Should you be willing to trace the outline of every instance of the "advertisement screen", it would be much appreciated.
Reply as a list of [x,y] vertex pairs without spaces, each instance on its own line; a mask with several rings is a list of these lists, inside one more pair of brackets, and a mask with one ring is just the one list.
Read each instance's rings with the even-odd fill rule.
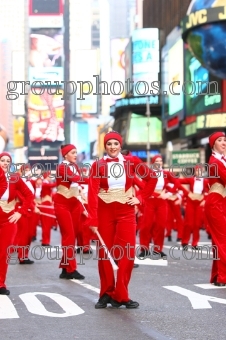
[[62,29],[56,28],[41,28],[39,29],[32,29],[30,35],[30,43],[29,66],[29,81],[32,83],[36,81],[59,81],[59,83],[64,80],[63,77],[63,33]]
[[[125,38],[126,39],[112,39],[111,42],[111,80],[112,82],[116,81],[121,81],[123,85],[123,86],[125,90],[125,52],[126,44],[127,46],[129,40]],[[120,94],[112,94],[112,104],[114,104],[116,100],[125,97],[125,91],[124,91]],[[114,88],[115,93],[120,93],[120,87],[119,85],[115,85],[115,90]]]
[[[132,44],[131,37],[125,49],[125,78],[126,80],[129,79],[132,81]],[[131,87],[127,89],[125,86],[126,95],[127,94],[131,92],[132,92],[132,85]]]
[[[28,128],[29,138],[31,142],[40,142],[45,140],[50,142],[61,141],[65,141],[64,132],[64,102],[65,101],[61,100],[63,91],[61,90],[59,95],[54,95],[48,94],[46,89],[43,94],[38,95],[31,92],[29,92],[28,101]],[[40,93],[43,91],[40,89],[36,89],[36,93]]]
[[[190,86],[186,86],[185,91],[191,95],[185,95],[185,99],[186,115],[188,116],[201,113],[208,112],[208,111],[221,108],[222,104],[222,100],[221,91],[222,81],[218,78],[209,73],[207,69],[204,68],[196,58],[192,55],[187,46],[185,46],[185,82],[191,81]],[[217,87],[213,84],[210,83],[214,81]],[[195,84],[192,89],[193,84]]]
[[169,66],[168,74],[169,78],[168,79],[170,85],[174,82],[180,82],[180,84],[178,83],[174,83],[173,90],[175,93],[179,93],[179,95],[173,95],[173,94],[169,92],[169,115],[174,115],[172,114],[178,113],[183,110],[184,101],[184,97],[183,92],[181,89],[181,87],[184,81],[184,68],[183,61],[184,63],[183,54],[183,41],[184,40],[180,39],[169,49],[169,55],[168,68]]
[[[147,117],[133,113],[132,113],[130,117],[129,129],[128,131],[127,140],[127,144],[147,144],[148,138]],[[153,144],[161,144],[162,142],[162,122],[160,118],[154,117],[150,117],[150,127],[149,133],[150,143]]]
[[144,29],[138,29],[133,31],[132,38],[132,53],[133,71],[134,91],[134,96],[143,95],[145,94],[145,85],[140,84],[138,92],[136,89],[136,83],[139,81],[146,81],[149,85],[149,95],[152,89],[151,86],[151,82],[158,81],[159,77],[160,62],[159,61],[160,57],[159,46],[159,30],[156,28],[148,28]]
[[97,101],[98,95],[93,94],[96,90],[95,83],[96,85],[96,79],[93,75],[98,75],[99,72],[98,67],[99,55],[97,50],[75,50],[71,52],[71,60],[73,60],[73,63],[71,63],[71,70],[70,74],[73,81],[78,82],[76,96],[75,108],[76,114],[82,115],[83,114],[97,114]]

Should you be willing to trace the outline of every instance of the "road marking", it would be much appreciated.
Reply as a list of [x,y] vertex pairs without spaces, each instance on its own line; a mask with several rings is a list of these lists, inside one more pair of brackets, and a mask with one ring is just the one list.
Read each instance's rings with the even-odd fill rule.
[[12,319],[19,318],[19,316],[13,304],[9,298],[9,297],[4,295],[0,295],[0,319]]
[[[170,246],[164,245],[164,248],[169,249],[174,248],[172,247],[176,247],[174,249],[174,251],[183,251],[183,248],[182,248],[181,244],[178,244],[180,247],[180,249],[177,248],[177,245],[175,246]],[[198,254],[201,252],[197,250],[191,248],[191,246],[189,246],[187,250],[184,250],[185,251],[192,252],[192,251]],[[212,251],[208,252],[206,250],[202,250],[202,254],[213,254],[213,252]],[[209,247],[209,245],[205,243],[204,245],[203,243],[203,247],[205,245]]]
[[79,280],[73,279],[69,280],[82,286],[83,286],[83,287],[95,292],[99,294],[100,293],[100,289],[97,288],[89,284],[87,284]]
[[[26,306],[29,312],[33,314],[44,316],[61,318],[71,316],[76,316],[84,313],[84,310],[79,307],[79,306],[69,299],[68,298],[56,293],[31,292],[27,293],[19,295],[19,296]],[[37,295],[41,295],[46,296],[55,301],[65,312],[66,313],[55,313],[47,311],[44,305],[39,300],[36,296]]]
[[181,287],[177,286],[164,286],[162,287],[172,291],[184,296],[188,298],[194,310],[195,309],[211,309],[212,307],[209,302],[214,302],[222,304],[226,304],[226,299],[217,298],[212,296],[204,295],[197,293]]
[[193,285],[203,289],[225,289],[226,287],[226,286],[221,286],[223,287],[216,286],[210,283],[206,283],[208,284],[195,284]]

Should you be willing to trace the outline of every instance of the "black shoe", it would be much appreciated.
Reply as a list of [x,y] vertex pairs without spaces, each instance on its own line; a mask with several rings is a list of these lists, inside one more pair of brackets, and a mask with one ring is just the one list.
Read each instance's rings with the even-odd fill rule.
[[36,241],[36,237],[34,235],[32,238],[32,242]]
[[77,271],[76,269],[74,272],[70,273],[66,273],[66,279],[73,279],[82,280],[86,278]]
[[49,244],[42,244],[44,243],[40,244],[44,247],[51,247],[51,245]]
[[226,284],[224,283],[214,282],[214,285],[217,286],[221,287],[226,286]]
[[192,248],[194,248],[196,250],[198,250],[202,248],[199,246],[192,246]]
[[97,309],[106,308],[108,303],[110,303],[111,299],[111,298],[108,294],[104,294],[101,298],[100,297],[98,301],[95,305],[95,309]]
[[172,241],[172,237],[170,236],[168,236],[168,241],[171,242]]
[[29,259],[24,259],[26,260],[19,260],[19,264],[32,264],[35,262]]
[[176,242],[181,242],[182,239],[181,238],[177,238]]
[[133,268],[138,268],[139,266],[139,265],[134,263]]
[[76,252],[78,254],[82,253],[81,252],[81,247],[77,247]]
[[113,307],[118,308],[122,306],[124,306],[128,309],[134,309],[139,307],[139,303],[134,301],[130,300],[127,302],[119,302],[113,299],[111,299],[110,302]]
[[1,287],[0,290],[0,295],[10,295],[10,291],[4,287]]
[[63,267],[62,272],[59,277],[59,278],[63,279],[66,279],[67,278],[67,274],[66,269],[65,270]]
[[152,251],[154,252],[151,254],[156,255],[158,255],[159,258],[162,258],[167,259],[167,255],[163,252]]
[[182,244],[183,251],[184,250],[188,250],[188,244]]
[[211,240],[212,238],[210,234],[208,234],[208,239]]
[[137,257],[141,258],[139,257],[143,258],[151,256],[150,255],[150,251],[144,250],[139,254],[140,255]]

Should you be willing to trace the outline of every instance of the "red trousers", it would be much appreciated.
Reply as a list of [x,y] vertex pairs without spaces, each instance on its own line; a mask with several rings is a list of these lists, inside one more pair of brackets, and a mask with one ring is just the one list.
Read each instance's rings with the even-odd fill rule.
[[34,212],[32,214],[31,221],[32,237],[36,237],[37,235],[37,227],[39,223],[40,219],[40,215]]
[[62,198],[64,199],[59,198],[60,194],[55,196],[54,200],[55,199],[54,203],[55,213],[58,221],[61,234],[61,241],[63,249],[62,250],[62,258],[60,263],[59,268],[65,268],[68,273],[71,273],[75,271],[77,267],[77,264],[75,256],[75,244],[80,225],[79,221],[81,214],[81,204],[77,199],[73,197],[69,199]]
[[[50,244],[51,232],[52,226],[53,226],[55,222],[55,218],[49,217],[44,215],[40,215],[42,228],[42,244]],[[49,209],[48,207],[54,207],[50,201],[44,201],[43,203],[42,201],[42,206],[48,206],[46,207],[48,208],[39,208],[41,212],[48,214],[55,215],[55,213],[54,209]]]
[[169,200],[168,201],[168,211],[167,228],[167,232],[166,236],[171,236],[171,234],[172,230],[176,228],[177,232],[177,238],[178,238],[182,239],[183,231],[183,220],[181,212],[181,206],[175,204],[175,201]]
[[202,224],[202,209],[203,209],[200,205],[200,201],[196,200],[191,200],[188,196],[187,203],[185,213],[184,228],[182,240],[182,244],[188,244],[190,239],[191,235],[193,235],[192,244],[192,246],[197,246],[198,243],[200,238],[200,227]]
[[119,268],[117,272],[117,279],[115,283],[114,272],[110,262],[106,256],[103,248],[99,244],[98,265],[100,280],[100,297],[106,293],[119,302],[125,302],[129,301],[128,287],[133,267],[135,255],[135,234],[136,230],[135,211],[134,207],[124,204],[118,202],[114,202],[107,204],[99,198],[98,202],[98,215],[99,223],[98,230],[111,254],[117,262]]
[[225,203],[225,199],[220,194],[216,193],[210,193],[207,198],[205,205],[205,212],[210,230],[212,238],[213,245],[217,246],[218,256],[219,260],[213,260],[212,270],[211,275],[210,282],[213,283],[215,282],[226,283],[226,225],[225,208],[224,210]]
[[29,250],[30,245],[33,237],[32,232],[31,224],[32,216],[23,216],[23,214],[19,220],[18,219],[17,226],[17,232],[15,240],[15,245],[19,247],[17,251],[19,260],[23,260],[28,258]]
[[4,213],[0,207],[0,288],[2,287],[6,287],[5,282],[8,268],[8,264],[10,260],[10,255],[13,251],[10,251],[10,247],[14,245],[14,242],[17,231],[17,224],[11,223],[9,223],[8,218],[15,212],[13,211],[9,213]]
[[144,218],[143,223],[140,230],[140,245],[143,250],[149,249],[149,244],[152,237],[154,243],[155,251],[161,252],[164,244],[165,231],[167,220],[167,209],[168,211],[167,201],[160,198],[150,198],[146,200],[144,207]]

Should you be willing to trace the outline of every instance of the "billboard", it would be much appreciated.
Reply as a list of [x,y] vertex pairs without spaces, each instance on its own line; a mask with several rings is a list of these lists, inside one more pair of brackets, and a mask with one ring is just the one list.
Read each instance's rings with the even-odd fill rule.
[[[185,102],[186,116],[203,113],[212,110],[220,109],[222,106],[222,93],[221,95],[222,82],[220,79],[209,73],[191,53],[187,45],[185,45],[185,50],[184,54],[185,62],[185,83],[189,84],[190,81],[190,86],[186,86],[184,92],[188,92],[188,95],[185,95]],[[213,83],[210,82],[215,82],[215,84]]]
[[59,94],[52,95],[47,93],[46,89],[41,89],[35,88],[36,93],[42,93],[40,94],[36,94],[29,91],[28,102],[28,130],[29,138],[31,142],[40,142],[44,141],[54,142],[58,141],[61,142],[65,140],[64,133],[64,102],[65,101],[61,100],[63,93],[61,89]]
[[[126,143],[129,144],[147,144],[148,140],[147,119],[149,119],[145,116],[139,115],[135,113],[131,113],[130,115],[129,122],[129,127],[126,140],[127,139]],[[150,117],[150,128],[149,133],[150,143],[153,144],[162,144],[163,140],[162,139],[162,122],[160,118],[154,117]]]
[[32,28],[41,28],[41,27],[45,28],[50,27],[50,28],[55,27],[63,27],[63,0],[53,0],[49,1],[43,0],[29,0],[29,27]]
[[13,119],[13,140],[14,148],[19,148],[24,147],[24,136],[25,118],[23,117],[18,117]]
[[[76,115],[91,114],[97,114],[97,95],[93,94],[96,90],[95,81],[96,83],[96,78],[93,76],[99,74],[98,64],[99,58],[99,50],[77,50],[71,51],[71,61],[72,59],[71,68],[71,79],[77,82],[76,100],[75,107]],[[82,90],[84,95],[82,100]]]
[[[151,87],[151,82],[157,81],[159,80],[160,62],[159,39],[159,30],[156,28],[147,28],[143,29],[138,29],[132,32],[132,54],[133,72],[134,90],[133,92],[134,96],[142,95],[147,94],[145,91],[145,85],[140,82],[139,89],[136,89],[136,84],[138,81],[142,82],[144,81],[148,83],[149,87],[149,94],[156,94]],[[152,89],[154,93],[151,93]]]
[[[174,82],[173,90],[175,93],[179,93],[179,95],[175,95],[170,92],[169,93],[169,115],[173,115],[174,114],[179,113],[183,110],[184,102],[184,95],[182,89],[181,91],[181,87],[184,82],[184,68],[183,49],[184,51],[183,45],[183,41],[184,40],[180,39],[169,49],[168,64],[168,79],[169,83],[168,85],[173,83]],[[175,82],[179,82],[178,83],[174,83]]]
[[129,39],[125,38],[121,38],[123,39],[112,39],[111,42],[111,82],[119,82],[118,81],[122,82],[124,91],[120,91],[120,85],[117,85],[117,83],[114,87],[114,92],[120,94],[113,94],[111,90],[112,98],[112,104],[114,104],[116,100],[125,97],[125,49],[128,43]]
[[60,84],[64,80],[63,67],[63,30],[59,28],[42,28],[38,29],[32,29],[30,32],[30,41],[29,64],[29,79],[30,83],[37,81],[49,81],[53,82],[58,80]]
[[[130,38],[128,43],[125,49],[125,79],[131,79],[132,82],[132,42],[131,38]],[[130,87],[130,88],[126,89],[128,88],[125,87],[126,94],[131,93],[133,88],[132,83]]]

